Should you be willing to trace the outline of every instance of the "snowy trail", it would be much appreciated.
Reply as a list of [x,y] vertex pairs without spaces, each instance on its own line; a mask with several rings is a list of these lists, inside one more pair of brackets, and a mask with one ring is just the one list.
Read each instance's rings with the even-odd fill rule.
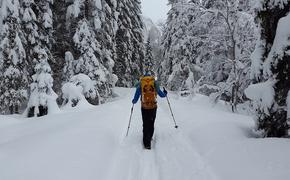
[[217,180],[215,173],[212,170],[206,162],[198,153],[194,148],[192,143],[182,131],[182,126],[177,129],[174,128],[174,124],[166,101],[159,101],[158,118],[156,122],[156,137],[157,141],[156,146],[154,150],[156,151],[157,162],[160,166],[160,172],[161,176],[160,179],[165,180],[171,180],[180,179],[181,176],[183,180],[199,179],[200,180]]
[[[208,98],[203,96],[196,96],[193,100],[178,99],[174,94],[170,94],[173,111],[179,127],[175,130],[166,99],[158,99],[158,108],[151,151],[143,149],[142,140],[142,125],[140,103],[135,106],[129,135],[125,137],[130,114],[131,102],[134,90],[119,88],[117,92],[119,97],[108,103],[90,109],[72,112],[65,112],[40,118],[28,119],[0,116],[0,180],[118,180],[174,180],[178,179],[185,180],[251,180],[262,179],[266,180],[281,179],[290,175],[289,139],[252,139],[249,134],[253,124],[252,119],[246,116],[229,113],[222,105],[215,108],[208,102]],[[276,154],[275,159],[272,154]]]
[[194,179],[203,180],[217,180],[216,176],[209,166],[193,147],[189,139],[178,129],[174,129],[172,123],[172,117],[170,116],[167,103],[160,99],[155,126],[155,132],[152,143],[152,150],[147,150],[143,149],[142,142],[142,122],[139,104],[135,108],[131,130],[129,137],[127,137],[122,141],[119,149],[115,156],[116,162],[114,162],[111,173],[107,179],[108,180],[116,179],[133,180],[174,180],[182,178],[184,180],[190,180]]
[[[142,123],[140,109],[140,105],[136,105],[133,113],[131,126],[128,137],[124,136],[121,140],[120,144],[114,156],[114,161],[112,162],[111,169],[106,179],[109,180],[117,179],[124,180],[160,180],[159,175],[158,168],[156,160],[156,155],[154,150],[149,151],[143,149],[142,138]],[[130,95],[127,100],[130,102],[132,97]],[[154,143],[151,144],[154,146]]]

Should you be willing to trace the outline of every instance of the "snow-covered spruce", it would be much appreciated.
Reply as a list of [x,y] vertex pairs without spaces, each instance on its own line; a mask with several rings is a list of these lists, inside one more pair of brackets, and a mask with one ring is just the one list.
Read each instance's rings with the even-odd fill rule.
[[[125,82],[126,86],[132,85],[134,80],[141,74],[142,61],[144,60],[142,30],[143,25],[141,18],[140,1],[91,0],[84,1],[80,0],[73,1],[61,0],[56,1],[50,0],[17,0],[13,1],[5,0],[1,0],[1,7],[0,24],[2,35],[6,32],[3,30],[9,21],[6,17],[11,14],[17,21],[19,28],[10,28],[9,33],[13,34],[18,30],[18,42],[21,42],[22,48],[17,49],[26,55],[18,59],[23,62],[23,67],[20,68],[23,72],[24,81],[22,81],[24,88],[19,88],[19,93],[11,91],[13,94],[17,94],[22,97],[15,100],[20,107],[10,108],[16,110],[26,108],[28,99],[26,91],[29,90],[29,85],[32,81],[32,75],[35,74],[34,69],[38,63],[37,59],[39,55],[39,49],[43,49],[46,53],[48,57],[48,61],[53,73],[51,73],[54,80],[54,90],[60,95],[63,82],[66,82],[74,75],[81,72],[77,68],[78,60],[83,56],[88,59],[94,59],[94,55],[101,67],[94,78],[89,74],[84,71],[83,72],[90,76],[96,83],[96,94],[97,90],[100,96],[99,100],[92,100],[96,103],[101,102],[105,102],[112,94],[112,90],[119,78],[124,76],[124,71],[119,71],[113,68],[118,61],[131,71],[127,76],[132,79]],[[88,28],[93,39],[91,41],[96,45],[87,55],[84,50],[80,47],[85,44],[77,44],[74,37],[80,27],[84,27],[81,22],[86,22]],[[125,54],[129,61],[125,63],[117,56],[116,33],[121,28],[127,30],[124,37],[119,38],[119,44],[130,45],[130,52]],[[1,67],[1,84],[5,84],[3,75],[6,67],[2,66],[8,60],[3,56],[0,61]],[[3,35],[0,41],[3,45],[6,41]],[[15,104],[12,100],[5,100],[6,104],[10,103]],[[65,58],[65,52],[71,52],[70,56]],[[8,105],[5,105],[5,110],[7,113]],[[130,41],[126,36],[128,31]],[[66,69],[68,66],[64,67],[68,63],[70,69]],[[10,96],[6,92],[4,96]],[[125,50],[121,48],[118,50]]]
[[[290,6],[289,1],[280,1],[261,1],[262,5],[258,6],[258,17],[260,25],[260,38],[255,51],[252,57],[252,74],[253,80],[257,83],[249,87],[246,91],[247,96],[254,101],[254,105],[256,109],[256,113],[255,117],[257,124],[256,129],[261,132],[261,135],[265,137],[280,137],[287,136],[290,125],[288,119],[288,108],[289,104],[287,103],[288,95],[290,88],[290,68],[289,70],[290,56],[287,52],[290,50],[290,31],[288,27],[290,26]],[[258,100],[257,97],[253,96],[253,89],[256,95],[261,95]],[[268,88],[255,88],[265,86],[266,84]],[[271,91],[267,91],[266,89],[271,89]]]
[[150,44],[150,40],[149,37],[145,46],[145,57],[144,64],[148,66],[150,66],[151,69],[149,70],[151,70],[154,75],[156,73],[153,73],[153,68],[155,64],[155,61],[153,57],[151,43]]
[[24,33],[21,27],[21,23],[19,11],[20,7],[19,1],[17,0],[12,1],[8,0],[3,0],[1,6],[1,17],[0,42],[1,40],[0,49],[0,112],[3,113],[10,113],[8,114],[18,113],[25,105],[27,101],[28,77],[29,77],[27,69],[28,65],[26,53],[24,47],[23,41],[24,37]]
[[33,10],[32,6],[33,7],[37,6],[35,2],[30,0],[27,0],[22,3],[21,16],[22,14],[22,29],[24,30],[25,42],[25,49],[29,65],[28,68],[29,73],[30,77],[33,75],[34,71],[35,63],[37,63],[33,61],[35,54],[35,50],[37,50],[33,48],[41,44],[40,41],[40,37],[38,24],[39,24],[38,18]]
[[32,82],[30,86],[30,96],[29,100],[25,114],[29,117],[38,116],[42,116],[59,110],[56,101],[57,96],[52,88],[53,82],[52,74],[49,62],[55,62],[51,52],[51,45],[53,41],[52,34],[53,30],[52,23],[52,15],[51,6],[53,1],[49,0],[37,1],[26,0],[21,3],[23,9],[21,9],[22,19],[23,22],[22,25],[25,32],[25,49],[27,53],[27,57],[29,64],[29,72]]
[[[64,74],[63,79],[66,81],[70,79],[72,75],[75,75],[81,73],[88,75],[95,83],[95,87],[94,91],[98,95],[94,98],[88,99],[90,103],[95,104],[104,103],[106,99],[110,97],[112,93],[111,88],[115,86],[116,81],[116,77],[113,73],[114,59],[114,43],[111,37],[114,32],[113,28],[114,21],[110,20],[105,22],[109,15],[105,12],[111,13],[115,12],[111,8],[116,8],[113,3],[109,5],[104,1],[98,1],[92,0],[90,1],[75,1],[67,7],[66,14],[66,28],[71,38],[70,42],[73,46],[70,50],[66,52],[65,61],[64,72],[69,72],[69,74]],[[107,26],[106,27],[105,31],[101,30],[101,25]],[[73,10],[77,8],[77,12]]]
[[111,95],[110,83],[109,72],[101,62],[99,58],[95,54],[95,52],[100,52],[99,45],[96,41],[93,32],[89,27],[86,20],[80,21],[77,29],[73,38],[76,50],[79,52],[79,56],[75,62],[75,74],[83,73],[89,76],[92,80],[96,82],[95,85],[95,92],[97,96],[89,99],[89,102],[96,105],[105,101],[105,99]]
[[172,7],[168,14],[167,25],[165,31],[163,35],[162,44],[164,51],[164,59],[159,70],[159,74],[161,79],[169,89],[174,91],[187,90],[191,90],[193,87],[195,82],[195,78],[200,77],[200,72],[195,68],[197,65],[195,61],[194,48],[196,44],[193,40],[193,36],[197,35],[193,25],[196,20],[200,14],[198,7],[198,3],[193,2],[189,3],[183,0],[171,2]]
[[106,68],[109,72],[109,82],[111,87],[114,87],[116,82],[117,81],[116,76],[113,71],[113,68],[115,64],[116,58],[116,44],[115,35],[118,27],[117,24],[117,16],[118,14],[116,9],[117,7],[117,1],[113,0],[96,0],[95,4],[97,8],[93,14],[94,16],[94,28],[93,28],[95,32],[97,41],[99,42],[101,51],[101,61]]
[[[45,50],[48,57],[48,61],[55,62],[51,52],[51,46],[53,42],[53,38],[52,34],[53,30],[52,23],[52,13],[51,8],[53,1],[49,0],[36,1],[30,0],[25,0],[21,2],[21,7],[20,11],[21,15],[21,22],[22,28],[24,32],[25,41],[23,40],[25,44],[25,52],[26,50],[28,65],[29,63],[28,69],[30,77],[35,73],[34,68],[38,62],[33,59],[38,56],[39,48],[43,48]],[[33,80],[29,79],[30,83]]]
[[48,63],[48,56],[44,49],[38,49],[38,57],[39,58],[35,59],[38,63],[36,64],[35,69],[34,68],[35,73],[32,77],[33,81],[31,85],[30,84],[31,89],[30,96],[27,109],[25,114],[29,117],[39,116],[43,116],[45,115],[54,113],[58,111],[58,106],[56,102],[57,96],[57,95],[52,88],[53,84],[53,79],[51,75],[51,69]]
[[116,32],[116,59],[114,69],[113,67],[114,72],[118,77],[118,81],[116,85],[126,87],[133,87],[134,83],[139,77],[142,73],[142,67],[144,60],[144,46],[143,42],[144,42],[142,33],[143,25],[141,14],[140,0],[124,0],[117,2],[118,20],[118,28]]

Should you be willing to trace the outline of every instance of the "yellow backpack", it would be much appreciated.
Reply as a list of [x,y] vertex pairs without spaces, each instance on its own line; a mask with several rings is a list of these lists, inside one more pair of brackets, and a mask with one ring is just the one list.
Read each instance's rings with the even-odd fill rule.
[[155,87],[155,81],[154,77],[150,76],[144,76],[146,77],[141,77],[140,81],[141,83],[141,103],[143,108],[146,109],[152,109],[157,107],[157,103],[156,99],[157,97],[157,93]]

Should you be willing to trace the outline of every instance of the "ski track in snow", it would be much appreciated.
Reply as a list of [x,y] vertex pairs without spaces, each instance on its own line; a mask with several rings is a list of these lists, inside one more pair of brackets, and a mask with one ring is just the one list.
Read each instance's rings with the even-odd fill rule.
[[[25,180],[50,180],[83,179],[88,180],[96,178],[100,180],[176,180],[182,178],[182,180],[217,180],[216,175],[198,152],[195,150],[193,145],[186,135],[182,131],[182,127],[175,130],[166,99],[158,99],[159,105],[156,118],[155,129],[151,150],[144,150],[142,142],[142,120],[140,106],[140,102],[136,104],[134,109],[130,131],[128,137],[124,136],[127,129],[128,113],[116,114],[111,112],[126,112],[130,104],[133,92],[129,90],[120,92],[121,96],[114,101],[98,107],[94,110],[85,111],[80,113],[85,114],[85,118],[80,119],[79,113],[67,113],[28,120],[18,124],[11,128],[3,129],[0,133],[0,159],[6,162],[5,164],[0,162],[0,180],[18,180],[20,175]],[[122,132],[124,135],[116,139]],[[100,151],[102,147],[105,149]]]
[[176,180],[182,178],[182,180],[219,180],[211,168],[194,148],[190,140],[182,133],[180,129],[174,129],[172,118],[169,111],[167,103],[159,99],[159,106],[157,111],[157,115],[155,123],[155,131],[152,142],[152,150],[147,150],[143,148],[142,139],[142,123],[140,110],[140,106],[135,107],[133,114],[129,136],[124,138],[121,142],[119,147],[113,159],[115,159],[112,166],[107,180],[113,180],[115,179],[122,180]]
[[250,132],[254,124],[250,117],[231,113],[223,105],[213,108],[207,97],[199,95],[190,100],[179,98],[174,93],[169,94],[171,105],[179,128],[175,129],[169,108],[166,99],[158,98],[158,107],[154,133],[151,150],[144,150],[142,143],[142,122],[140,102],[135,105],[129,135],[125,138],[131,107],[131,102],[135,89],[116,88],[116,92],[120,96],[105,104],[85,110],[73,109],[69,112],[63,111],[59,114],[50,115],[39,118],[26,119],[12,116],[0,116],[0,180],[180,180],[252,180],[263,179],[268,180],[289,178],[290,161],[289,154],[289,138],[281,139],[273,138],[267,139],[251,138]]

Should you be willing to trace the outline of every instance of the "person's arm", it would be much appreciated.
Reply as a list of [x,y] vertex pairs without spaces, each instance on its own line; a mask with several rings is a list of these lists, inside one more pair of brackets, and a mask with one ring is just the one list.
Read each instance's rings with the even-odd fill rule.
[[160,87],[158,83],[158,82],[155,81],[155,87],[157,91],[157,93],[159,96],[163,98],[167,96],[167,92],[164,88],[164,91],[161,91]]
[[140,83],[137,84],[139,85],[137,85],[134,97],[132,101],[133,104],[136,104],[141,94],[141,90]]

